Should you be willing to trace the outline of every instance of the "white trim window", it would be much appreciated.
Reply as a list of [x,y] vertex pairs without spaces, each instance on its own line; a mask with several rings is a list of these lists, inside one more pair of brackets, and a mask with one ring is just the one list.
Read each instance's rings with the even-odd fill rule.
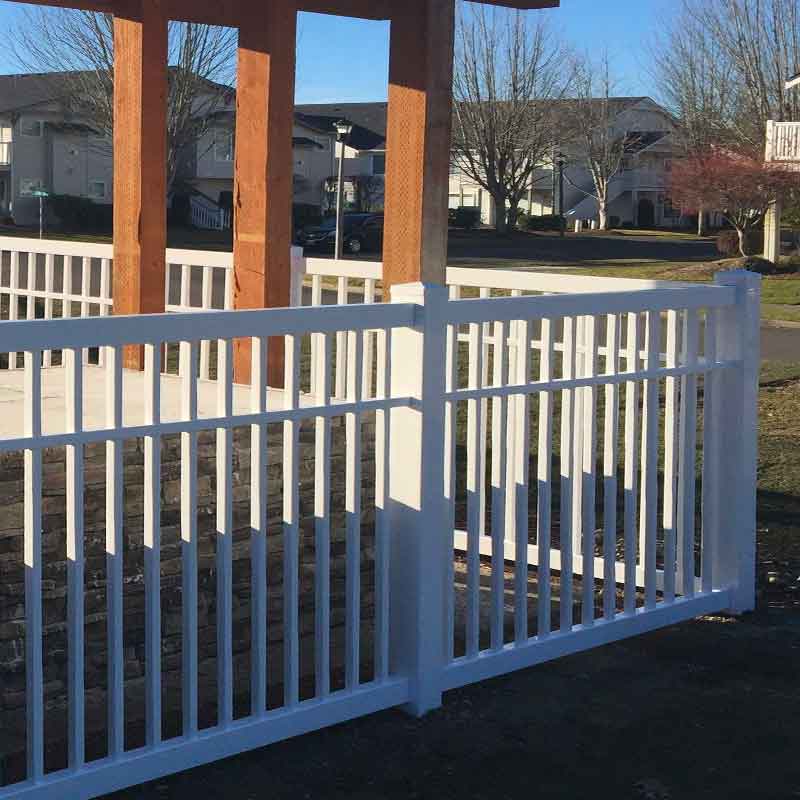
[[107,185],[105,180],[90,180],[88,184],[88,196],[92,199],[107,199]]
[[214,153],[214,160],[217,162],[229,162],[233,161],[234,151],[234,138],[233,131],[226,129],[214,129],[214,143],[213,147]]
[[43,123],[41,120],[24,117],[20,119],[20,131],[23,136],[34,138],[41,138],[43,133]]
[[33,196],[34,192],[44,190],[45,188],[43,180],[39,178],[20,178],[20,196],[27,197]]

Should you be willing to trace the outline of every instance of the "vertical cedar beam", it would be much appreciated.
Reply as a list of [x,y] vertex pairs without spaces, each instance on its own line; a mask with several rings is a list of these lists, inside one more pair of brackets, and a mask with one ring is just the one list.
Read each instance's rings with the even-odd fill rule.
[[392,4],[387,129],[387,161],[385,194],[384,287],[403,283],[420,282],[444,285],[447,253],[448,191],[451,138],[454,19],[454,0],[406,0]]
[[[161,0],[134,0],[124,11],[120,9],[114,19],[115,68],[114,73],[114,252],[113,299],[115,314],[163,313],[165,306],[167,108],[168,88],[167,65],[167,18]],[[143,369],[143,348],[137,345],[125,348],[124,366],[134,369]]]
[[[271,0],[266,4],[242,3],[239,33],[234,190],[235,229],[234,236],[234,309],[286,307],[290,305],[290,260],[293,184],[292,140],[294,115],[295,51],[297,9],[296,0]],[[236,340],[234,354],[234,379],[240,383],[249,383],[251,367],[251,341]],[[273,386],[283,385],[283,340],[271,339],[269,344],[268,383]]]

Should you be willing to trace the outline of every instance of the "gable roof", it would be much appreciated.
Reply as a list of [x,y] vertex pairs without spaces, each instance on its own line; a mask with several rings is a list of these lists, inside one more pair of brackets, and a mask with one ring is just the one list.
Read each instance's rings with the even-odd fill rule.
[[[96,73],[76,70],[59,72],[0,75],[0,112],[22,111],[52,102],[58,102],[69,93],[70,84],[83,76],[89,77]],[[235,90],[231,87],[203,78],[198,78],[210,92],[234,95]],[[168,69],[171,76],[177,71],[179,67],[172,66]]]
[[368,102],[364,103],[302,104],[295,106],[296,117],[310,125],[324,131],[331,131],[338,120],[345,120],[354,126],[347,143],[355,149],[362,150],[385,149],[388,104],[384,102]]

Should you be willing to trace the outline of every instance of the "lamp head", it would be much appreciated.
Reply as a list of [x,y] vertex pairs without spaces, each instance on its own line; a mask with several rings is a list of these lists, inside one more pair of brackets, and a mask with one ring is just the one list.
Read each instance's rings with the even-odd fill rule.
[[352,131],[352,124],[344,120],[340,120],[334,123],[334,127],[336,131],[338,141],[344,141],[349,136]]

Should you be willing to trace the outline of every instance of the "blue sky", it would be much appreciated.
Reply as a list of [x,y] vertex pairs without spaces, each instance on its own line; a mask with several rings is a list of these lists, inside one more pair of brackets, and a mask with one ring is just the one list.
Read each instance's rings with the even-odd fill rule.
[[[298,69],[296,89],[297,102],[336,102],[382,100],[386,98],[388,62],[388,24],[320,15],[302,14],[299,23]],[[562,0],[560,9],[529,13],[545,13],[576,48],[595,52],[606,46],[616,73],[620,80],[619,91],[632,94],[651,94],[653,90],[645,70],[648,42],[663,18],[674,8],[675,0]],[[14,72],[19,68],[10,58],[2,40],[19,16],[17,4],[0,0],[0,72]]]

